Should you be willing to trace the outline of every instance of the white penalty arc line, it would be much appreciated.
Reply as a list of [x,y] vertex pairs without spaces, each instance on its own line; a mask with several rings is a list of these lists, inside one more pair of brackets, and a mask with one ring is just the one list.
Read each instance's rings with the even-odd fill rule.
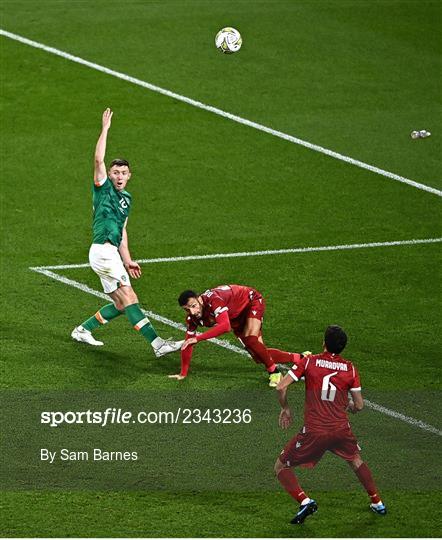
[[[402,414],[396,411],[392,410],[368,400],[364,400],[367,406],[376,411],[402,421],[413,426],[440,436],[442,436],[442,431],[433,426],[422,421]],[[93,289],[84,284],[65,277],[46,269],[34,267],[30,269],[52,279],[73,287],[90,294],[108,301],[109,297],[104,293]],[[147,310],[142,310],[146,315],[153,319],[178,330],[185,331],[186,327],[184,325]],[[246,351],[224,340],[215,338],[208,340],[219,346],[242,355],[249,356]]]
[[258,130],[336,159],[394,180],[433,194],[442,197],[442,191],[427,185],[390,172],[344,155],[334,151],[282,132],[203,103],[147,82],[84,59],[60,50],[29,39],[0,28],[0,35],[44,51],[104,73],[182,102]]
[[[442,242],[442,238],[431,238],[427,239],[416,239],[397,241],[362,243],[329,246],[303,247],[273,250],[269,250],[246,252],[220,253],[216,254],[195,255],[147,259],[140,259],[136,261],[141,264],[150,264],[166,262],[174,262],[198,260],[261,256],[287,254],[346,250],[384,247],[425,244],[439,243]],[[47,270],[56,270],[85,268],[89,267],[89,263],[81,263],[79,264],[69,264],[46,266],[33,267],[30,269],[36,271]]]

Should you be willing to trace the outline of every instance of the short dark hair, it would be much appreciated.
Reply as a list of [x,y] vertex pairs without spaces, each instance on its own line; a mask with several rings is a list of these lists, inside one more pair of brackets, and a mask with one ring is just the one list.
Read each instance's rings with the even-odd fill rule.
[[347,336],[344,330],[340,326],[336,325],[331,325],[326,328],[324,338],[325,345],[328,351],[332,353],[339,354],[345,347],[347,343]]
[[119,159],[114,159],[110,164],[109,169],[113,167],[114,166],[127,166],[129,169],[130,171],[130,165],[128,161],[124,159],[118,158]]
[[199,296],[198,295],[195,291],[191,290],[184,290],[180,295],[178,299],[178,303],[181,307],[186,305],[189,299],[192,298],[196,298]]

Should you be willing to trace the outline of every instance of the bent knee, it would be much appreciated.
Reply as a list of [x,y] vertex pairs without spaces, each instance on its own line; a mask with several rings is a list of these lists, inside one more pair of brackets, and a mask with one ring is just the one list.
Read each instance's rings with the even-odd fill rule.
[[278,457],[275,463],[274,468],[275,475],[278,476],[281,471],[282,470],[287,467],[280,461],[279,457]]
[[125,307],[124,306],[121,302],[117,301],[114,301],[114,305],[116,309],[120,311],[124,311]]
[[129,305],[138,303],[138,298],[131,286],[122,286],[115,291],[110,295],[117,309],[123,310]]
[[360,455],[357,455],[353,460],[348,462],[349,466],[355,471],[363,464],[363,460],[361,459]]
[[135,303],[138,303],[138,298],[132,287],[128,286],[122,286],[119,290],[121,293],[121,297],[123,298],[123,302],[127,305]]

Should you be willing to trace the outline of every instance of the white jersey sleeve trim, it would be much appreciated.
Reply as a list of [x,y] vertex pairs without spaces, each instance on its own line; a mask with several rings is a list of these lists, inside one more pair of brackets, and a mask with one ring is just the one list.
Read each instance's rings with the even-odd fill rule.
[[297,376],[290,370],[289,369],[288,373],[292,379],[296,382],[300,381],[299,380]]
[[224,312],[228,310],[228,307],[226,306],[222,307],[219,307],[214,310],[214,314],[215,318],[223,312]]
[[94,182],[95,186],[100,187],[106,182],[107,178],[107,177],[101,180],[94,180]]
[[361,387],[354,387],[356,388],[351,388],[350,391],[361,391]]

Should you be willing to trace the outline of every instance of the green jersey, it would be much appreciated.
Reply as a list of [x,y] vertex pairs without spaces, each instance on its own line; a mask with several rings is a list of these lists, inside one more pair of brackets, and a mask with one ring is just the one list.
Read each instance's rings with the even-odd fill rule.
[[129,214],[131,203],[131,195],[126,191],[117,191],[114,187],[110,179],[106,178],[103,182],[95,182],[93,189],[93,243],[102,244],[109,242],[118,247],[121,243],[123,227]]

